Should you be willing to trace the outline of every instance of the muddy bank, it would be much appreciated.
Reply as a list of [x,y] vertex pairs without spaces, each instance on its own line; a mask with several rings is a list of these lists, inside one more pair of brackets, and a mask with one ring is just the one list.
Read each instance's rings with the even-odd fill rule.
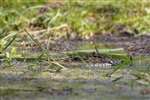
[[95,44],[101,43],[106,44],[107,47],[107,44],[111,45],[117,48],[118,47],[124,48],[124,49],[128,54],[133,55],[150,55],[150,36],[146,36],[146,35],[135,37],[123,36],[107,35],[96,35],[91,38],[87,40],[88,39],[83,39],[79,38],[71,39],[65,40],[67,39],[62,38],[56,41],[55,43],[51,44],[50,49],[50,50],[59,52],[73,50],[77,49],[82,46],[88,43],[91,44],[97,43]]

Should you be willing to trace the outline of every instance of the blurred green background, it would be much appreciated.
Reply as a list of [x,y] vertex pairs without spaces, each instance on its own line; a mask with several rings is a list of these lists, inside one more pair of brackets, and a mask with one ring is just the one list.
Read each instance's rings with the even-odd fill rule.
[[36,29],[36,30],[57,27],[64,25],[66,25],[71,32],[74,32],[81,36],[91,36],[91,35],[99,33],[99,34],[104,33],[102,34],[109,33],[117,33],[116,26],[121,26],[126,27],[126,29],[133,32],[137,32],[141,34],[145,34],[149,32],[150,32],[150,1],[148,0],[31,0],[0,0],[0,32],[2,33],[8,31],[19,31],[25,29],[23,28]]

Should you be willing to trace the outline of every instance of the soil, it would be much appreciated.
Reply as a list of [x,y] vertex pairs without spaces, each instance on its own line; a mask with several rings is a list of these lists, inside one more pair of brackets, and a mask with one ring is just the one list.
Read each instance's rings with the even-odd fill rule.
[[91,38],[87,40],[88,39],[83,39],[79,38],[71,39],[65,40],[67,39],[62,38],[56,41],[55,43],[51,44],[51,46],[50,50],[59,52],[73,50],[78,49],[78,47],[85,44],[86,43],[97,43],[95,44],[102,43],[106,43],[114,45],[114,46],[124,48],[124,49],[128,54],[133,56],[136,55],[150,55],[150,36],[144,35],[136,37],[132,36],[133,37],[129,36],[124,36],[108,35],[96,35]]
[[[78,56],[70,56],[66,59],[64,59],[64,62],[67,63],[82,63],[80,62],[84,63],[89,64],[89,63],[94,65],[99,64],[107,64],[116,65],[122,62],[120,61],[122,60],[112,59],[112,58],[107,56],[103,54],[95,53],[97,52],[91,52],[93,53],[88,53],[81,56],[76,55]],[[98,66],[101,67],[101,66],[102,65]]]
[[[141,55],[148,56],[150,55],[150,36],[146,35],[136,36],[126,35],[122,34],[124,35],[106,34],[108,35],[95,35],[88,39],[84,39],[79,37],[71,38],[65,38],[63,37],[59,39],[52,43],[50,43],[49,51],[51,52],[55,52],[59,53],[67,51],[76,50],[80,49],[80,47],[84,46],[87,44],[92,44],[90,45],[98,44],[102,44],[109,45],[108,47],[109,49],[111,45],[114,48],[123,48],[128,55],[131,56],[137,56]],[[106,63],[113,64],[117,64],[121,61],[117,61],[107,57],[101,54],[93,53],[89,55],[87,55],[81,59],[79,58],[81,57],[73,57],[65,59],[64,61],[68,63],[75,62],[82,62],[82,61],[94,63]],[[29,48],[29,51],[36,53],[42,50],[37,46],[35,44],[35,46],[30,45]],[[47,42],[43,42],[43,40],[39,40],[40,43],[41,41],[42,47],[47,47]],[[25,49],[28,49],[26,46]],[[44,40],[46,40],[45,37]],[[32,43],[34,43],[33,41]],[[31,46],[31,49],[30,47]]]
[[116,47],[120,47],[124,48],[125,51],[129,54],[134,56],[135,55],[150,55],[150,36],[142,35],[144,36],[135,37],[119,36],[101,36],[103,37],[99,36],[92,38],[98,42],[102,42],[101,41],[110,43],[110,44],[118,46]]

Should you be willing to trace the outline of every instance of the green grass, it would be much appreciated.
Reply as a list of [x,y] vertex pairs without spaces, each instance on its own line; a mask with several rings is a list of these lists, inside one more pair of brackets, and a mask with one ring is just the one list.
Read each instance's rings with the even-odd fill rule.
[[[127,30],[133,33],[137,30],[142,34],[150,31],[150,10],[149,5],[150,7],[150,2],[143,0],[108,0],[83,1],[79,0],[65,0],[61,2],[60,6],[53,2],[49,0],[41,0],[35,1],[25,0],[27,1],[19,0],[0,0],[0,48],[1,52],[2,52],[6,49],[11,46],[12,42],[15,40],[16,36],[15,36],[10,37],[14,39],[5,40],[4,42],[5,37],[10,36],[7,34],[11,34],[15,31],[17,31],[17,37],[19,32],[30,29],[31,30],[39,30],[43,29],[47,31],[45,33],[49,34],[52,38],[64,36],[68,34],[70,35],[71,34],[76,33],[77,35],[85,38],[97,33],[107,33],[112,32],[110,33],[118,34],[118,30],[115,29],[117,25],[126,27],[126,31]],[[44,12],[40,12],[41,10],[46,8],[47,10],[46,6],[50,8],[48,10]]]
[[[149,1],[143,0],[103,0],[92,1],[70,0],[64,0],[64,5],[60,7],[53,9],[49,9],[49,11],[42,14],[39,14],[39,9],[43,6],[49,2],[46,0],[39,0],[35,2],[31,2],[30,0],[25,1],[21,0],[0,0],[0,28],[1,26],[0,32],[2,33],[8,31],[18,31],[29,27],[31,23],[37,25],[39,29],[43,29],[59,27],[60,26],[66,24],[69,26],[68,29],[76,33],[80,36],[89,36],[95,33],[99,33],[116,32],[115,27],[117,25],[125,25],[126,28],[130,31],[134,31],[134,29],[136,29],[142,34],[150,31],[150,21],[149,23],[150,17],[150,7],[149,9],[150,4]],[[58,32],[61,34],[64,32]]]
[[[51,34],[52,34],[52,38],[57,37],[59,36],[56,35],[60,35],[59,37],[63,36],[69,34],[75,33],[80,36],[83,37],[89,37],[94,34],[99,33],[107,33],[112,32],[110,33],[118,34],[118,30],[116,30],[116,26],[119,25],[123,25],[129,31],[134,33],[135,29],[139,31],[141,35],[142,34],[146,32],[148,33],[150,30],[150,10],[149,5],[150,7],[150,2],[143,0],[108,0],[83,1],[79,0],[64,0],[58,8],[55,2],[47,0],[30,1],[30,0],[25,1],[21,0],[0,0],[0,40],[1,38],[0,45],[1,45],[0,49],[4,49],[8,47],[13,42],[15,38],[11,41],[10,39],[10,43],[3,43],[7,41],[2,41],[5,36],[7,36],[13,32],[11,31],[17,31],[17,34],[18,33],[27,29],[41,30],[42,29],[48,30],[48,31],[44,33]],[[41,9],[45,8],[48,7],[50,8],[45,12],[40,12]]]

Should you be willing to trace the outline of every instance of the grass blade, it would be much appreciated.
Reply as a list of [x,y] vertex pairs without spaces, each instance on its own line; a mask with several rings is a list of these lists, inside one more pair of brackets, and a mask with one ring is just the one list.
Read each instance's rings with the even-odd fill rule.
[[13,37],[6,45],[2,50],[3,51],[7,49],[13,42],[16,38],[17,35],[14,35]]

